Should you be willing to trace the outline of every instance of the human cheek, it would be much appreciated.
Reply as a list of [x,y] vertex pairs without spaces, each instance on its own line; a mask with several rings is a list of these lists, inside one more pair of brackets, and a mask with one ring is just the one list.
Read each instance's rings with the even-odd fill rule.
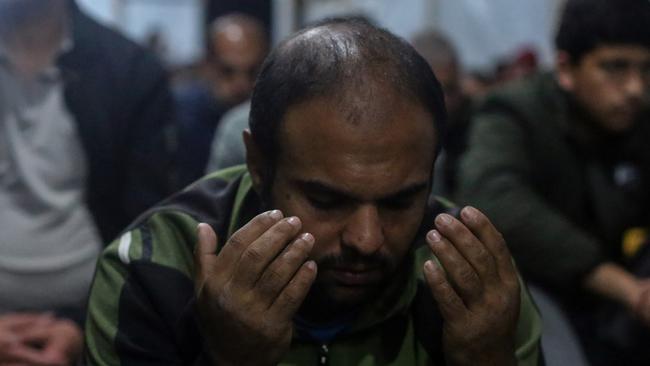
[[322,258],[339,254],[340,250],[339,229],[338,231],[335,225],[326,221],[317,220],[312,217],[306,216],[305,218],[301,217],[303,224],[303,231],[311,233],[315,237],[315,242],[312,250],[309,257],[317,262]]
[[422,214],[412,216],[408,214],[406,221],[404,218],[400,221],[396,221],[392,223],[388,223],[384,225],[384,229],[386,238],[385,250],[390,253],[391,256],[396,257],[402,257],[408,250],[416,239],[415,237],[422,220]]

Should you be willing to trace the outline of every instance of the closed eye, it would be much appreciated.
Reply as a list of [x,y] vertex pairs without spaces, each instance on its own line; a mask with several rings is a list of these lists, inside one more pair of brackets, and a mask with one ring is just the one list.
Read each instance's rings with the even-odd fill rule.
[[390,210],[404,210],[410,208],[413,204],[414,200],[413,198],[409,198],[407,199],[403,199],[387,200],[380,202],[380,206]]
[[331,197],[327,197],[307,196],[307,199],[312,206],[317,209],[322,210],[331,210],[343,206],[343,200]]
[[[349,208],[361,201],[345,191],[339,190],[319,182],[307,181],[299,181],[297,185],[310,205],[316,209],[321,210],[340,210]],[[427,192],[428,182],[419,182],[406,187],[400,191],[385,196],[376,201],[379,207],[383,207],[389,210],[397,211],[409,209],[417,201],[421,198],[421,195]]]

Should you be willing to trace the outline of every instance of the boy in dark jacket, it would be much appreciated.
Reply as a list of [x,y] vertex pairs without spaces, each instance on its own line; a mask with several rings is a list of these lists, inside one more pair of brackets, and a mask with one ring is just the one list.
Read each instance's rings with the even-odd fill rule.
[[[624,248],[629,258],[644,239],[650,220],[650,42],[650,2],[643,0],[568,0],[556,39],[558,55],[555,72],[530,78],[491,94],[474,119],[469,147],[461,167],[460,200],[475,203],[487,213],[503,233],[523,274],[548,290],[568,313],[585,346],[586,354],[594,364],[649,364],[648,348],[640,343],[635,352],[634,344],[648,339],[647,331],[650,327],[650,279],[635,272],[626,260]],[[602,307],[610,306],[622,314],[628,313],[642,325],[639,335],[626,334],[622,343],[606,324],[612,317]]]

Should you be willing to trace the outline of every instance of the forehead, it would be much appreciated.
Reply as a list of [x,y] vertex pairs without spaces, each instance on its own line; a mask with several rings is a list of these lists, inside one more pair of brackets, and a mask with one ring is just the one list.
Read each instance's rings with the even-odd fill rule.
[[403,186],[429,181],[435,153],[436,141],[431,113],[419,104],[393,93],[383,93],[370,104],[363,104],[366,108],[374,110],[361,111],[361,115],[351,120],[348,112],[334,99],[319,98],[290,107],[285,116],[279,136],[280,154],[277,160],[278,172],[283,172],[296,179],[317,180],[368,197],[398,190]]
[[597,62],[607,60],[614,60],[614,59],[640,63],[650,62],[650,49],[639,45],[612,44],[610,45],[602,45],[597,47],[585,55],[584,60],[593,62]]
[[260,62],[264,55],[265,49],[265,45],[263,39],[258,35],[253,32],[242,27],[232,25],[224,31],[219,32],[213,36],[212,43],[215,56],[225,62],[235,64],[241,64],[256,63]]

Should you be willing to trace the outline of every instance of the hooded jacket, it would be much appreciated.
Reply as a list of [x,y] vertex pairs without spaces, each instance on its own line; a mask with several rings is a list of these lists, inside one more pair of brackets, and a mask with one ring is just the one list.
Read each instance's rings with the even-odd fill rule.
[[[219,238],[227,238],[260,211],[260,204],[252,185],[250,176],[242,165],[213,173],[144,214],[118,239],[107,248],[99,262],[90,298],[86,332],[87,349],[86,360],[89,365],[209,365],[204,350],[208,345],[203,342],[196,319],[193,279],[193,249],[197,240],[196,227],[200,221],[211,225]],[[326,345],[295,333],[290,350],[279,365],[415,365],[442,364],[441,330],[442,320],[424,282],[421,268],[425,260],[432,256],[426,245],[414,243],[408,263],[378,298],[360,312],[348,327]],[[522,297],[516,344],[519,365],[537,365],[539,356],[540,319],[527,293],[522,287]],[[443,209],[435,204],[422,222],[432,222],[429,217]],[[417,236],[424,238],[424,232]]]

